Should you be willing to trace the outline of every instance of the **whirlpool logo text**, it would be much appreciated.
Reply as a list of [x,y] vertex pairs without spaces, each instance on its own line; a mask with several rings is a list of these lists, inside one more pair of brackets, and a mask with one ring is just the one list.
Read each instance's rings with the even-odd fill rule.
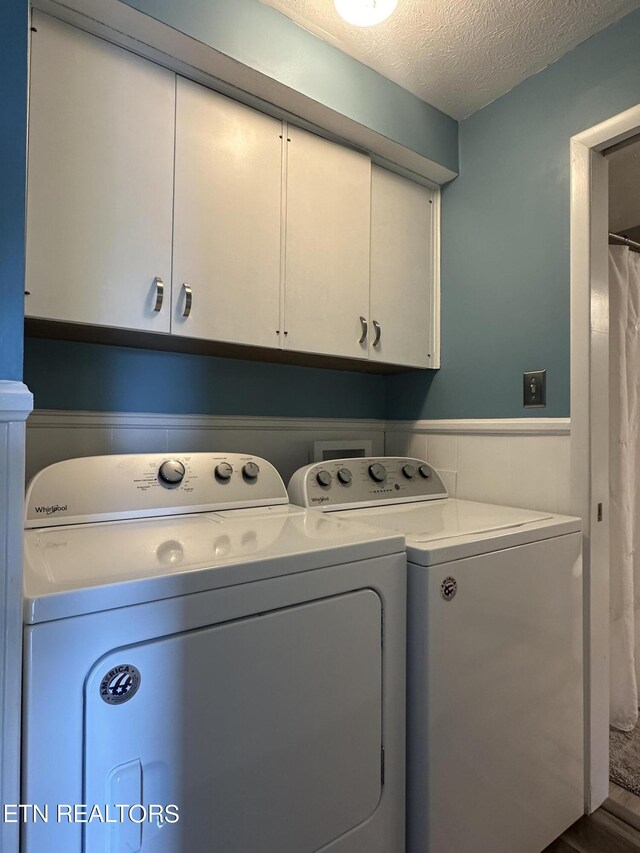
[[37,506],[34,508],[36,513],[50,515],[60,512],[64,512],[68,510],[68,505],[64,505],[54,504],[56,505],[44,506]]

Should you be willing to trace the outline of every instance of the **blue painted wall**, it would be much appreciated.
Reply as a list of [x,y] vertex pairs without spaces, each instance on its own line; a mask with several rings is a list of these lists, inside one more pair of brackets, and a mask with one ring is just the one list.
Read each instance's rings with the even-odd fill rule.
[[24,300],[24,226],[26,150],[27,70],[28,0],[1,0],[0,6],[0,158],[0,379],[20,379],[22,375],[22,320]]
[[385,376],[264,363],[101,345],[31,339],[25,348],[25,380],[33,393],[38,408],[81,410],[317,417],[385,418]]
[[305,30],[275,10],[254,0],[123,0],[129,5],[153,17],[330,108],[435,161],[454,171],[458,172],[457,122],[440,111]]
[[[460,124],[460,177],[446,187],[443,194],[442,334],[443,338],[442,369],[436,374],[414,374],[388,380],[388,415],[401,418],[569,416],[570,283],[569,279],[570,173],[569,137],[640,102],[640,12],[634,12]],[[548,369],[546,409],[522,409],[522,371]]]

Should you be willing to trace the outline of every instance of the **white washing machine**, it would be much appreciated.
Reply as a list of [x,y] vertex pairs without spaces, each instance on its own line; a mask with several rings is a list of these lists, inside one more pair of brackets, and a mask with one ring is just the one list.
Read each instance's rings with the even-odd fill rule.
[[407,740],[407,853],[539,853],[583,813],[583,712],[581,520],[522,509],[449,499],[438,473],[423,460],[404,458],[341,459],[308,466],[296,472],[289,485],[291,503],[335,512],[337,517],[405,535],[408,565]]
[[282,481],[272,464],[249,455],[193,453],[168,457],[155,454],[84,458],[58,463],[37,474],[27,492],[25,525],[25,627],[23,803],[39,806],[23,826],[23,853],[378,853],[404,851],[406,576],[403,537],[291,507]]

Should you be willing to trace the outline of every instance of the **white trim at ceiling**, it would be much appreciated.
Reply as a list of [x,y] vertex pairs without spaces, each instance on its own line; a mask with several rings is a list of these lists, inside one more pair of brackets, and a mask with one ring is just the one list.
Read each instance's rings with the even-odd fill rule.
[[34,0],[33,7],[153,61],[175,72],[255,108],[308,130],[351,145],[370,154],[372,160],[382,166],[435,187],[442,185],[457,177],[457,173],[295,90],[138,11],[118,0]]

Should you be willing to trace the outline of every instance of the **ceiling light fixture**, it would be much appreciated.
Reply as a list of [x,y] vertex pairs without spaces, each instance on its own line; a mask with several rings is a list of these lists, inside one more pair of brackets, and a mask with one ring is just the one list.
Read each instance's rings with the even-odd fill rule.
[[398,0],[333,0],[338,13],[347,23],[361,27],[376,25],[384,21],[393,13],[397,6]]

